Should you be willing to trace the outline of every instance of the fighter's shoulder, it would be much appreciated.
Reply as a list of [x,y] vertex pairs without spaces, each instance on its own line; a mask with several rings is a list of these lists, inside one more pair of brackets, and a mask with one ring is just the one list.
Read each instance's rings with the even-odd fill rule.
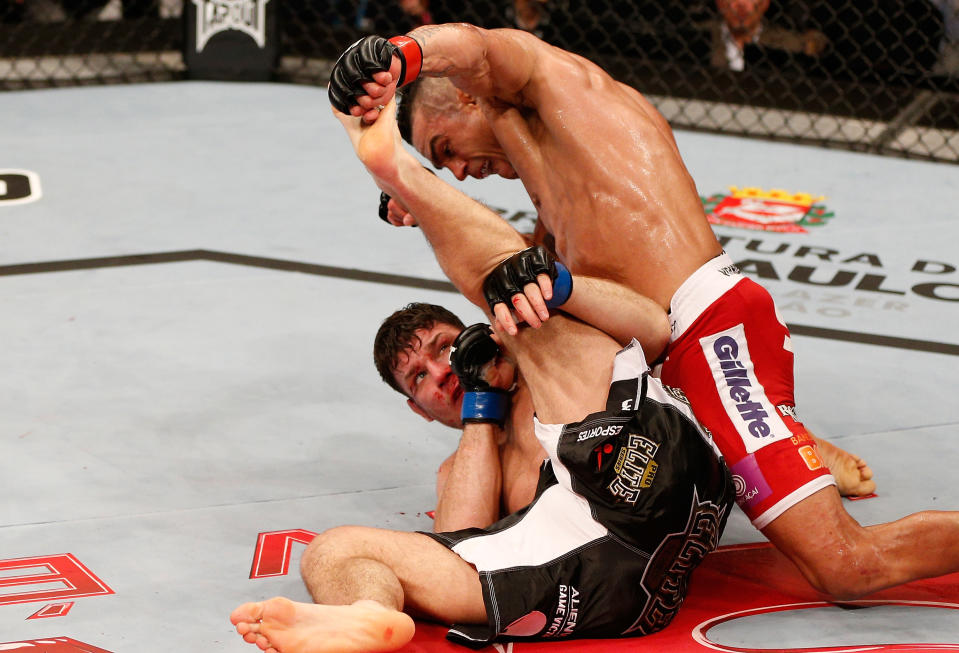
[[540,45],[533,54],[531,69],[531,83],[540,88],[542,92],[574,98],[579,94],[570,92],[571,90],[606,84],[612,80],[603,69],[587,59],[579,55],[537,40]]

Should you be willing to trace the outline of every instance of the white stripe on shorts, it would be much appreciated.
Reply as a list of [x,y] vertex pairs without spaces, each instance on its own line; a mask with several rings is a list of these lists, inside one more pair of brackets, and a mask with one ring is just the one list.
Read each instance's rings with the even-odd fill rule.
[[558,484],[545,490],[519,522],[499,532],[470,538],[459,543],[451,549],[465,560],[474,565],[479,572],[493,571],[517,567],[536,566],[548,563],[608,534],[608,530],[592,518],[590,507],[585,499]]

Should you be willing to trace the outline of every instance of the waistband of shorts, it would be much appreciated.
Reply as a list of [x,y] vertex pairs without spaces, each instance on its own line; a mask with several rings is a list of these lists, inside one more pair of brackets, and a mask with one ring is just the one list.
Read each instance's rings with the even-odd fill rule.
[[617,381],[638,378],[650,370],[649,365],[644,352],[640,343],[634,338],[631,342],[618,352],[615,356],[611,380],[611,384]]
[[671,333],[670,342],[675,342],[710,305],[735,286],[744,276],[734,264],[728,254],[723,253],[709,260],[687,278],[674,294],[670,302],[670,319]]

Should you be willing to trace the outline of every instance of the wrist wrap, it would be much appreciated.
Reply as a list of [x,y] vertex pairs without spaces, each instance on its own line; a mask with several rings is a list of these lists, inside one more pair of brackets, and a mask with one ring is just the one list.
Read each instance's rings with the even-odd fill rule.
[[569,298],[572,292],[573,283],[571,274],[564,264],[555,261],[556,276],[553,279],[553,296],[546,304],[548,308],[557,308],[563,305]]
[[414,81],[419,75],[421,71],[423,56],[421,47],[417,41],[410,37],[406,36],[396,36],[389,39],[390,43],[397,47],[399,51],[398,55],[401,61],[401,68],[399,80],[397,83],[397,88],[404,86]]
[[504,392],[490,391],[471,391],[464,393],[461,412],[461,417],[464,422],[495,423],[501,426],[505,420],[510,404],[508,395]]

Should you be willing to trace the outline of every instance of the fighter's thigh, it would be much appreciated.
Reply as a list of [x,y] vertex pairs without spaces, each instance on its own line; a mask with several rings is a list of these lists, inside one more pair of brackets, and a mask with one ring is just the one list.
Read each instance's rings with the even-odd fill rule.
[[331,564],[338,559],[361,557],[378,561],[392,569],[403,587],[405,603],[404,610],[418,616],[429,617],[443,622],[486,623],[486,611],[479,576],[474,567],[447,548],[424,534],[355,526],[341,526],[322,533],[311,544],[304,556],[321,557]]
[[[739,460],[771,443],[805,433],[805,429],[795,418],[793,359],[786,327],[778,319],[774,304],[766,291],[745,280],[725,295],[723,303],[696,322],[671,347],[670,354],[662,368],[661,379],[666,385],[681,387],[699,421],[711,431],[728,464],[735,465]],[[739,310],[741,306],[756,308],[753,312]]]

